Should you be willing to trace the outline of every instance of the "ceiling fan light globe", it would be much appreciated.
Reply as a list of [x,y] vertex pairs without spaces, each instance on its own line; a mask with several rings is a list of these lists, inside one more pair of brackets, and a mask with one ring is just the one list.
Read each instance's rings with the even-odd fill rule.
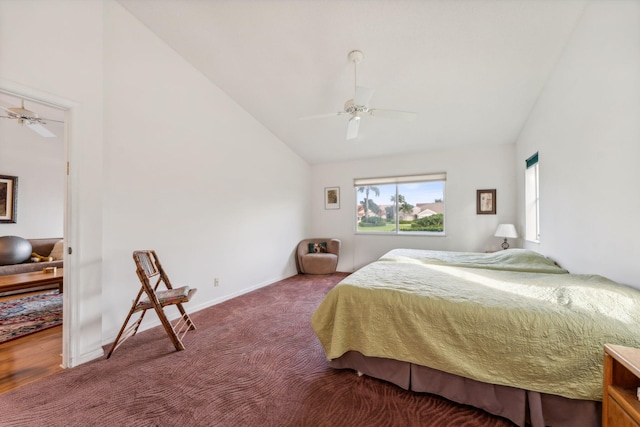
[[348,113],[352,113],[355,111],[356,107],[356,106],[353,99],[350,99],[346,101],[344,105],[344,111]]

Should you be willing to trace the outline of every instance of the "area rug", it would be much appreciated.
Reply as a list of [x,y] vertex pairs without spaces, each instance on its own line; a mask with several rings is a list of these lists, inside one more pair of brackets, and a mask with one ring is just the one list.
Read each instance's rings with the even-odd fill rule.
[[12,340],[62,324],[62,295],[56,290],[47,292],[4,301],[0,301],[0,343]]

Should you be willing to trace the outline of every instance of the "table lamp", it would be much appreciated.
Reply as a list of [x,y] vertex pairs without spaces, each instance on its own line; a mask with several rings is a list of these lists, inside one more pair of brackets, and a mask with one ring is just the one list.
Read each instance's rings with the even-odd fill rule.
[[515,226],[512,224],[499,224],[495,234],[496,237],[503,237],[504,241],[501,246],[505,250],[509,248],[509,243],[507,242],[507,238],[517,238],[518,236]]

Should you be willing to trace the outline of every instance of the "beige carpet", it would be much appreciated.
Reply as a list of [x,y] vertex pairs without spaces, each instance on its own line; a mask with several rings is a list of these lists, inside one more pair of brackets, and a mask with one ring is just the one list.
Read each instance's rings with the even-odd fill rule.
[[161,328],[141,333],[125,342],[109,360],[94,361],[0,395],[0,426],[334,426],[513,426],[510,422],[476,409],[452,403],[438,397],[406,391],[385,382],[366,377],[359,377],[352,371],[330,369],[309,322],[310,316],[324,296],[345,274],[323,277],[296,276],[196,313],[192,317],[198,329],[188,333],[184,339],[186,350],[177,353]]

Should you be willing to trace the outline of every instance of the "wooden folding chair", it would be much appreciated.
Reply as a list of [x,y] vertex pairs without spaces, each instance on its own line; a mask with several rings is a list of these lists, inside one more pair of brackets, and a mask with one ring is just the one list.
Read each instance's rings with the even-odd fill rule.
[[[136,272],[142,285],[123,324],[113,345],[107,356],[107,360],[115,350],[127,339],[135,335],[142,321],[147,310],[154,309],[170,339],[178,351],[186,349],[181,340],[188,330],[196,330],[195,326],[191,319],[184,309],[182,304],[189,301],[197,289],[186,286],[174,289],[169,279],[161,265],[154,250],[133,251],[133,256],[136,266]],[[164,311],[164,306],[175,305],[182,315],[174,322],[169,321]],[[127,327],[133,314],[140,312],[139,318]],[[166,290],[158,290],[160,283],[164,283]],[[151,280],[157,277],[155,284],[151,285]]]

